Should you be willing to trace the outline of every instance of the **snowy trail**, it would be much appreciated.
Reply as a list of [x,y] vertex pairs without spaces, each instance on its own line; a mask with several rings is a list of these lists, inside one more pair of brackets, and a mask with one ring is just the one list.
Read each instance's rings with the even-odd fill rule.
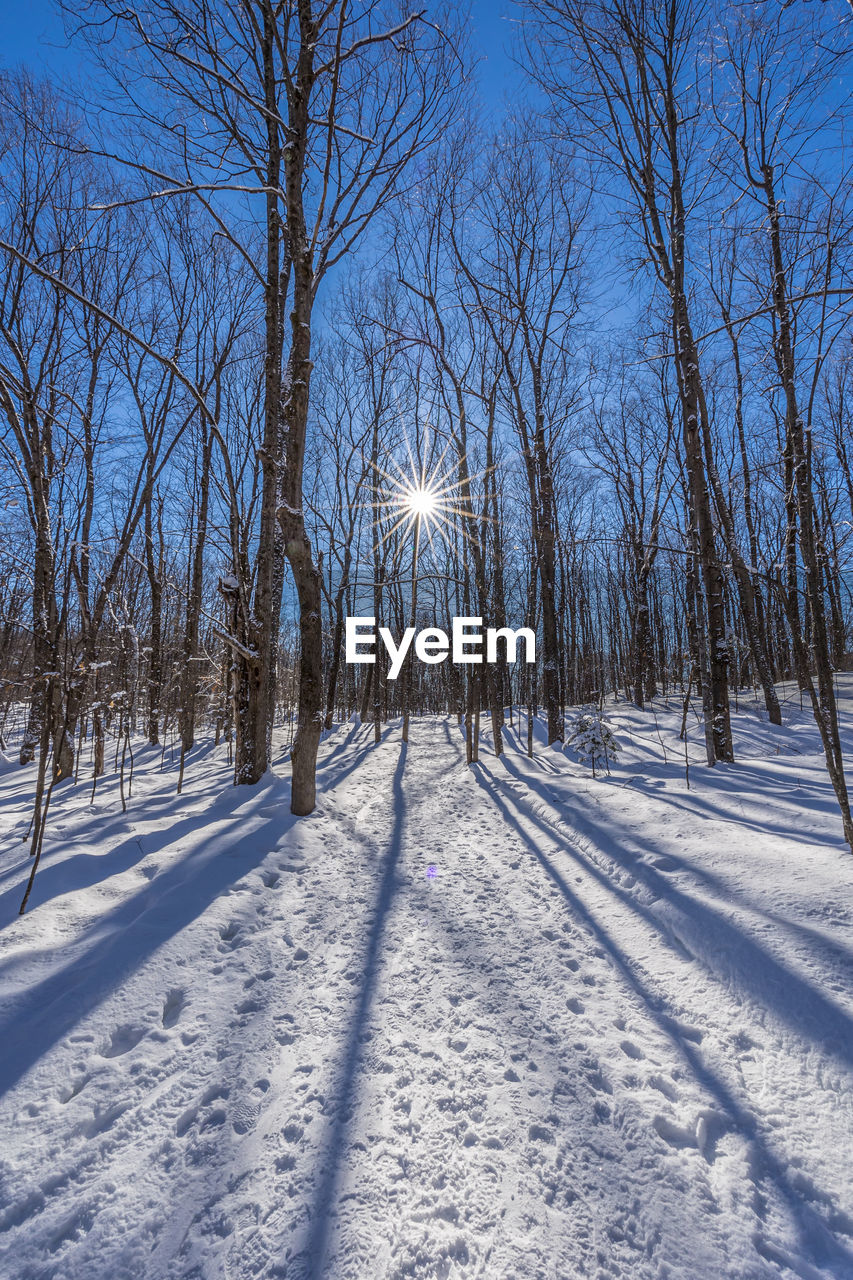
[[[561,890],[573,914],[585,920],[635,1000],[634,1015],[646,1023],[646,1054],[624,1041],[620,1046],[632,1056],[652,1057],[656,1043],[658,1061],[678,1064],[672,1075],[699,1089],[694,1122],[682,1125],[663,1113],[651,1120],[657,1134],[674,1147],[697,1148],[710,1167],[739,1155],[746,1171],[711,1176],[711,1191],[734,1178],[751,1191],[755,1222],[753,1244],[767,1259],[796,1266],[795,1260],[764,1237],[771,1211],[793,1220],[800,1250],[844,1274],[853,1274],[853,1251],[827,1231],[824,1219],[802,1197],[808,1181],[777,1149],[780,1145],[792,1155],[807,1148],[815,1116],[796,1105],[803,1088],[813,1097],[812,1072],[787,1069],[824,1043],[840,1076],[829,1085],[829,1101],[843,1101],[842,1071],[853,1063],[850,1016],[751,935],[746,919],[704,895],[674,887],[669,875],[655,870],[655,863],[675,871],[673,860],[656,858],[650,865],[624,855],[599,828],[599,845],[583,840],[557,816],[558,802],[534,803],[514,783],[492,791],[510,821],[531,838],[529,846]],[[754,1110],[744,1064],[755,1064],[751,1050],[760,1048],[764,1091],[774,1089],[774,1124],[768,1127]],[[850,1234],[852,1222],[843,1212],[833,1214],[833,1225]],[[586,873],[575,877],[576,890],[558,868],[560,864]],[[537,799],[547,796],[547,787],[527,780]],[[513,761],[504,762],[511,778],[521,776]],[[777,1130],[783,1117],[788,1131],[782,1145]],[[750,1038],[758,1027],[764,1032],[760,1044]],[[850,954],[844,951],[849,990]],[[667,950],[676,966],[666,965]]]
[[[41,884],[42,952],[24,948],[26,921],[5,930],[0,972],[15,994],[0,1035],[21,1037],[5,1062],[4,1128],[15,1135],[0,1164],[0,1275],[14,1277],[340,1280],[475,1277],[503,1280],[628,1277],[675,1278],[853,1277],[851,947],[832,915],[796,917],[755,879],[745,852],[743,883],[709,856],[732,827],[722,772],[677,813],[672,797],[580,780],[559,756],[489,758],[467,770],[460,733],[450,720],[417,721],[408,751],[392,728],[376,748],[365,730],[342,729],[324,748],[321,809],[296,824],[286,815],[286,786],[274,780],[247,799],[204,781],[182,805],[157,790],[121,827],[126,856],[113,880],[69,893],[58,862]],[[743,793],[738,840],[749,832],[751,797]],[[692,856],[679,856],[666,832],[690,839]]]

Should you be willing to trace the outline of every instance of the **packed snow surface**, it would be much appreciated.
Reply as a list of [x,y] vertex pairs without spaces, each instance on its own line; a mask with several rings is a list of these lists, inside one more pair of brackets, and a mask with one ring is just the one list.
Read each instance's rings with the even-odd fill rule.
[[6,1280],[268,1280],[547,1279],[578,1277],[673,1280],[853,1277],[853,872],[808,713],[791,697],[778,730],[746,699],[735,717],[738,764],[705,768],[697,717],[689,717],[689,790],[676,700],[642,713],[619,702],[604,713],[620,750],[603,778],[537,737],[532,760],[517,721],[499,761],[484,740],[480,765],[465,767],[463,732],[452,718],[415,720],[408,749],[393,724],[374,747],[371,728],[344,724],[321,747],[319,809],[307,820],[290,817],[286,763],[255,789],[231,788],[224,747],[199,749],[189,758],[182,796],[175,796],[175,770],[153,749],[137,751],[133,794],[123,815],[115,779],[62,785],[52,803],[44,854],[27,916],[16,917],[28,866],[25,834],[34,773],[9,766],[0,771],[0,985],[0,1275]]

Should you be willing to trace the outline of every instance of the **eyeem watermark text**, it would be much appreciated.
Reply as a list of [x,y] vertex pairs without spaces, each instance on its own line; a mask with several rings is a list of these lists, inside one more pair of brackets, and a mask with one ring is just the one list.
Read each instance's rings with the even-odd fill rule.
[[[418,631],[413,627],[406,628],[398,645],[387,627],[378,627],[378,634],[390,658],[388,678],[394,681],[398,676],[414,639],[415,657],[427,664],[441,663],[449,657],[456,664],[496,663],[498,659],[498,642],[503,643],[506,660],[513,664],[518,658],[518,640],[524,640],[525,662],[535,663],[535,632],[529,628],[487,628],[484,636],[481,617],[453,617],[450,636],[441,628],[428,628]],[[347,617],[345,625],[345,660],[351,664],[373,664],[376,660],[377,629],[375,617]],[[483,653],[485,639],[485,658]]]

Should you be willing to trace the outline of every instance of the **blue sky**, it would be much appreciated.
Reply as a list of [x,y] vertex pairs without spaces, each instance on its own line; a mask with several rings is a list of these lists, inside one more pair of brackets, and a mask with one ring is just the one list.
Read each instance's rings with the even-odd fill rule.
[[490,106],[499,106],[505,95],[510,98],[516,97],[522,89],[523,75],[513,62],[509,53],[516,43],[517,27],[516,7],[508,0],[471,0],[472,29],[472,46],[484,58],[478,71],[483,97]]
[[[34,69],[74,76],[80,69],[80,58],[76,50],[68,47],[61,15],[54,0],[0,0],[0,65],[9,66],[25,62]],[[513,0],[471,0],[472,51],[481,57],[478,76],[483,97],[488,108],[499,109],[506,96],[510,99],[521,96],[524,79],[505,51],[513,43],[515,21]]]
[[12,0],[0,0],[0,58],[4,67],[26,62],[34,67],[63,71],[77,69],[78,57],[67,49],[62,20],[57,7],[51,0],[30,0],[26,3],[16,3]]

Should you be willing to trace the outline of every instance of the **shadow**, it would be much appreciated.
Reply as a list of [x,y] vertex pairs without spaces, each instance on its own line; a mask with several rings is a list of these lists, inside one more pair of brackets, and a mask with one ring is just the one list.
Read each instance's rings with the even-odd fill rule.
[[[797,920],[791,919],[759,905],[751,895],[739,888],[737,894],[737,902],[743,909],[772,922],[793,935],[800,937],[804,943],[817,947],[833,957],[835,961],[849,967],[853,977],[853,950],[814,927]],[[720,899],[733,898],[732,886],[708,868],[669,851],[664,856],[668,869],[690,877]],[[646,880],[646,864],[623,855],[622,865],[639,879]],[[549,801],[556,810],[565,807],[566,803],[561,797],[553,795]],[[673,803],[670,794],[654,797],[659,803]],[[526,779],[526,784],[535,790],[535,782]],[[636,843],[643,843],[634,835]]]
[[309,1215],[310,1224],[305,1245],[288,1263],[288,1275],[292,1266],[302,1269],[296,1272],[312,1280],[319,1280],[323,1273],[341,1165],[349,1128],[356,1106],[356,1081],[364,1035],[370,1015],[379,969],[380,946],[397,885],[397,870],[402,853],[405,810],[403,783],[407,752],[407,745],[402,742],[392,784],[394,819],[389,845],[384,858],[374,912],[362,961],[361,987],[353,1012],[349,1031],[339,1063],[336,1082],[332,1092],[333,1117],[326,1142],[324,1159]]
[[[82,854],[62,859],[66,868],[79,856],[81,869],[86,866],[96,867],[104,856],[111,858],[124,844],[110,848],[112,840],[133,832],[135,821],[149,822],[174,818],[176,808],[185,813],[191,809],[196,813],[222,793],[229,775],[214,776],[199,786],[199,778],[179,796],[173,790],[154,792],[140,788],[140,783],[152,776],[143,772],[138,753],[134,795],[129,798],[127,812],[121,811],[118,793],[107,789],[117,775],[104,775],[107,783],[98,791],[94,807],[86,800],[84,809],[79,802],[91,793],[91,783],[67,780],[54,791],[45,834],[45,847],[36,881],[32,906],[66,890],[61,887],[46,895],[41,887],[50,880],[49,871],[62,875],[61,867],[52,865],[60,850],[94,843],[110,851],[104,855]],[[92,879],[69,877],[69,888],[84,887],[133,864],[162,846],[156,845],[142,852],[138,847],[123,867],[102,863],[99,874]],[[29,844],[18,838],[10,847],[14,860],[0,871],[0,882],[12,879],[25,865],[29,869]],[[15,919],[23,889],[9,890],[15,906],[10,913],[7,894],[0,895],[0,929]],[[73,835],[65,836],[63,826],[67,822],[73,822]],[[32,806],[28,804],[23,819],[28,824]],[[159,749],[149,749],[148,757],[159,755]],[[163,771],[156,769],[156,776],[162,783]],[[199,750],[196,760],[210,752]]]
[[[690,760],[691,787],[688,794],[684,789],[684,761],[644,760],[640,762],[613,762],[609,773],[597,773],[597,780],[603,787],[632,789],[641,794],[653,794],[654,800],[691,815],[699,815],[735,828],[753,831],[760,835],[775,834],[787,841],[813,845],[818,837],[812,832],[802,830],[798,818],[803,809],[832,817],[838,812],[833,798],[824,786],[797,777],[795,786],[768,771],[766,765],[780,763],[774,759],[738,761],[733,765],[719,762],[711,768],[703,761]],[[772,802],[787,819],[776,823],[770,821],[763,812],[760,818],[749,818],[745,812],[733,815],[731,805],[724,802],[730,798],[751,804]],[[781,767],[795,768],[797,763],[786,757]],[[839,853],[847,849],[840,833],[838,839]]]
[[[289,783],[271,778],[262,791],[231,788],[204,818],[205,825],[216,823],[216,834],[202,840],[189,854],[158,874],[138,892],[95,921],[86,939],[75,945],[63,966],[31,986],[17,999],[8,1000],[0,1018],[0,1041],[5,1049],[0,1066],[0,1095],[12,1087],[53,1045],[67,1035],[78,1022],[106,1000],[153,953],[204,912],[213,901],[249,871],[257,867],[296,821],[289,813]],[[159,849],[198,829],[201,824],[197,813],[162,831]],[[23,962],[19,952],[5,966]],[[138,852],[136,841],[128,841]]]
[[[259,793],[253,788],[236,788],[226,781],[232,769],[223,761],[224,777],[216,776],[177,796],[174,791],[138,794],[139,808],[135,811],[133,798],[126,813],[119,810],[106,816],[102,810],[89,811],[81,820],[79,809],[69,814],[64,811],[63,801],[79,802],[80,792],[88,793],[91,784],[75,784],[70,779],[56,795],[47,823],[45,851],[40,864],[27,914],[64,893],[89,888],[125,871],[196,831],[209,817],[205,810],[218,796],[227,809],[233,809]],[[345,739],[332,745],[325,759],[318,761],[317,776],[325,791],[334,788],[357,768],[373,747],[372,728],[370,741],[349,753],[360,727],[352,726]],[[14,881],[0,893],[0,930],[16,919],[24,889],[21,877],[29,875],[29,846],[18,840],[13,847],[14,859],[0,871],[0,881]],[[169,826],[137,834],[133,824],[141,820],[148,824],[169,822]],[[95,844],[104,852],[83,851],[64,855],[62,850]],[[193,748],[194,761],[209,756],[214,749],[205,746]],[[279,784],[284,780],[269,772],[258,786]],[[74,821],[73,836],[65,837],[61,827],[65,821]],[[119,804],[117,797],[98,794],[112,807]],[[148,758],[159,756],[160,748],[148,748]],[[175,822],[176,808],[187,815]]]
[[[77,853],[55,860],[58,853],[55,833],[51,833],[49,823],[46,833],[48,839],[53,836],[53,847],[48,849],[39,866],[27,912],[28,917],[40,906],[65,893],[89,888],[128,870],[146,858],[156,854],[169,844],[180,841],[198,829],[199,815],[194,813],[157,832],[146,832],[139,836],[132,836],[111,847],[109,830],[100,833],[98,840],[104,851],[99,853]],[[0,894],[0,930],[17,919],[24,885],[16,881],[15,885]],[[27,875],[31,865],[26,845],[23,856],[7,869],[9,877],[23,869]],[[157,818],[157,811],[146,810],[146,821]],[[84,837],[76,838],[73,843],[86,843]],[[115,825],[126,828],[129,824],[125,821]]]
[[[387,723],[382,728],[380,743],[375,743],[373,726],[369,725],[369,739],[361,745],[355,745],[359,730],[364,730],[367,726],[355,726],[344,741],[335,745],[325,760],[318,761],[317,770],[318,784],[322,784],[322,789],[327,790],[337,786],[358,768],[364,760],[378,745],[382,745],[390,736],[395,726]],[[335,770],[333,779],[325,780],[325,773],[331,769]],[[345,759],[341,760],[340,755],[347,752]]]
[[[755,1183],[764,1180],[772,1183],[788,1207],[804,1252],[819,1264],[845,1268],[839,1274],[853,1274],[853,1251],[835,1237],[820,1216],[790,1184],[787,1169],[773,1153],[758,1128],[752,1113],[743,1106],[725,1083],[702,1058],[697,1047],[683,1031],[677,1018],[667,1010],[659,995],[645,985],[628,955],[572,889],[567,880],[531,839],[499,791],[499,783],[480,766],[474,766],[477,779],[500,813],[508,826],[518,834],[558,889],[574,915],[586,924],[621,976],[662,1032],[685,1061],[694,1077],[714,1100],[727,1118],[754,1148],[751,1163]],[[534,813],[524,812],[525,819],[556,843],[565,844],[554,830]],[[568,847],[567,851],[586,871],[591,870],[587,862]],[[759,1217],[765,1218],[767,1207],[760,1203],[755,1206]]]
[[[461,764],[465,762],[464,735],[464,725],[462,736],[457,733],[455,737],[451,727],[451,722],[446,718],[442,724],[442,728],[448,747],[455,752],[457,760],[457,764]],[[458,725],[453,727],[458,729]]]
[[[655,798],[673,808],[690,814],[700,813],[714,821],[753,831],[760,835],[774,834],[792,842],[813,845],[818,837],[812,832],[803,832],[797,818],[803,810],[822,815],[835,815],[837,811],[833,797],[822,787],[799,779],[795,788],[785,786],[780,780],[771,778],[767,772],[757,770],[751,761],[732,765],[716,764],[712,772],[713,796],[709,787],[703,791],[694,784],[688,796],[671,791],[667,784],[680,774],[670,766],[659,766],[655,772],[660,776],[653,781],[647,777],[633,784],[640,792],[655,789]],[[755,820],[743,814],[733,814],[725,799],[732,796],[742,802],[750,786],[753,790],[753,796],[761,794],[778,806],[790,809],[791,821],[773,822],[764,817]],[[846,845],[841,834],[839,816],[838,852],[846,852]],[[701,777],[700,768],[692,765],[692,775]]]
[[[573,813],[576,831],[615,863],[642,883],[657,900],[664,900],[678,908],[696,926],[696,932],[724,957],[733,977],[747,996],[761,1005],[768,1005],[772,994],[774,1012],[805,1039],[822,1039],[830,1050],[853,1068],[853,1020],[844,1010],[706,902],[685,893],[652,866],[627,854],[603,829]],[[657,930],[669,945],[679,948],[665,933],[661,920],[614,881],[579,848],[572,846],[557,826],[519,799],[515,802],[525,807],[526,816],[551,838],[561,843],[565,852],[610,893]],[[540,798],[549,808],[555,808],[555,797],[539,782],[523,775],[511,761],[500,758],[505,771]],[[720,975],[705,963],[701,955],[691,955],[717,981]],[[634,836],[634,840],[654,856],[655,848]],[[580,831],[581,821],[592,830]],[[759,977],[766,974],[767,981],[762,985]]]

